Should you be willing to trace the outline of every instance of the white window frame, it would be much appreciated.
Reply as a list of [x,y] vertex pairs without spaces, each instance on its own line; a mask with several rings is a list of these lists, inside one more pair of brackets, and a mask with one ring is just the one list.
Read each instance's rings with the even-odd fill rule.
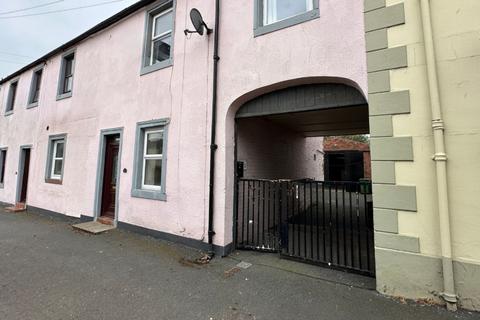
[[[305,0],[306,2],[306,11],[301,13],[286,17],[282,19],[278,19],[277,16],[277,12],[276,8],[278,0],[263,0],[263,24],[264,26],[272,24],[281,21],[286,20],[293,17],[307,12],[313,10],[313,0]],[[269,11],[270,7],[270,3],[271,4],[273,8]],[[269,16],[271,14],[271,20],[269,23]]]
[[[163,147],[162,150],[162,154],[153,154],[148,155],[147,152],[148,135],[154,133],[162,133],[163,136],[164,134],[164,129],[160,128],[159,129],[155,128],[156,129],[146,129],[144,132],[144,138],[143,155],[142,174],[142,178],[141,185],[142,189],[149,190],[161,191],[162,189],[162,185],[158,186],[154,185],[146,185],[145,183],[146,161],[149,160],[162,160],[162,167],[163,165]],[[162,136],[162,143],[163,145],[163,140],[164,138]]]
[[[152,17],[152,25],[150,47],[150,66],[154,65],[154,58],[153,54],[154,50],[154,45],[155,41],[160,40],[167,37],[167,35],[168,35],[172,36],[173,28],[159,35],[155,36],[155,34],[156,20],[162,16],[171,13],[173,14],[173,8],[170,8]],[[173,38],[172,41],[173,43]]]
[[[50,167],[51,165],[50,172],[50,179],[59,180],[63,179],[62,178],[62,172],[59,176],[54,173],[55,167],[55,161],[61,160],[62,162],[62,167],[63,169],[65,154],[65,143],[64,139],[59,139],[57,140],[53,140],[52,143],[52,151],[51,160]],[[63,151],[62,157],[58,157],[56,156],[57,148],[59,143],[62,143],[64,148]]]

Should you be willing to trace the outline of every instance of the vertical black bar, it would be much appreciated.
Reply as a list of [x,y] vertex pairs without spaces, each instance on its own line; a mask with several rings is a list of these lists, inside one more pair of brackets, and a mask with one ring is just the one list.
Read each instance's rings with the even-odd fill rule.
[[264,239],[264,243],[266,243],[268,249],[271,249],[270,242],[270,237],[271,239],[270,232],[270,218],[271,202],[272,198],[271,191],[271,186],[272,182],[270,181],[267,183],[268,187],[268,191],[267,196],[268,200],[267,204],[268,208],[267,210],[267,214],[264,214],[267,223],[266,224],[266,229],[265,226],[265,222],[264,225],[264,233],[266,233],[267,234],[269,238],[265,241]]
[[368,187],[364,186],[363,195],[364,193],[364,222],[365,226],[364,227],[366,239],[366,256],[367,270],[370,271],[370,265],[369,246],[369,236],[368,227],[369,223],[368,219],[367,196],[367,188]]
[[278,223],[279,227],[281,245],[279,251],[281,253],[285,253],[289,254],[289,233],[288,210],[288,197],[289,187],[287,182],[278,182],[276,188],[279,202],[277,211],[278,210],[279,214],[278,215],[279,219]]
[[350,245],[351,261],[351,265],[352,269],[355,265],[354,258],[354,241],[353,214],[352,202],[353,184],[349,184],[349,203],[350,219],[349,223],[350,235]]
[[304,258],[307,258],[307,190],[306,192],[307,181],[303,182],[303,190],[304,194],[303,199],[303,208],[304,226]]
[[247,247],[250,243],[249,238],[249,229],[250,211],[250,193],[251,185],[250,180],[248,180],[247,191],[247,216],[245,220],[246,226],[246,238],[244,242]]
[[[238,243],[243,245],[244,233],[244,229],[245,211],[245,181],[241,180],[238,181],[241,183],[242,189],[242,209],[241,228],[241,240],[240,242],[240,238]],[[237,223],[237,228],[239,228],[239,223]]]
[[313,233],[314,235],[313,228],[313,209],[312,192],[313,194],[312,182],[309,183],[310,195],[310,199],[309,203],[310,207],[310,233],[309,231],[310,239],[310,246],[311,244],[310,251],[310,259],[314,260],[313,251],[314,246],[313,241]]
[[323,248],[323,260],[324,262],[328,262],[326,256],[326,216],[325,197],[325,186],[326,186],[325,182],[323,182],[322,187],[322,228]]
[[346,217],[345,202],[346,184],[347,183],[343,183],[342,186],[342,214],[343,228],[342,232],[343,236],[343,260],[344,258],[343,264],[344,266],[348,266],[347,261],[347,245],[346,226]]
[[261,210],[261,205],[262,199],[261,197],[262,181],[259,180],[258,183],[258,188],[257,209],[257,213],[256,218],[254,224],[256,221],[257,232],[256,237],[256,241],[255,243],[257,248],[261,247],[260,246],[260,240],[259,235],[260,237],[260,232]]
[[362,265],[361,246],[361,236],[360,232],[361,228],[360,223],[360,200],[359,185],[358,183],[355,185],[356,189],[356,195],[357,211],[357,233],[358,249],[359,265],[359,269],[362,270]]
[[319,230],[319,226],[320,222],[319,217],[319,205],[318,188],[319,182],[315,182],[316,198],[316,240],[317,252],[316,259],[319,260],[320,260],[319,246],[319,236],[320,238]]
[[281,226],[280,225],[281,219],[279,219],[277,224],[276,225],[277,212],[275,209],[277,208],[278,188],[278,182],[274,182],[273,187],[273,206],[272,210],[273,218],[273,226],[278,226],[275,230],[276,242],[273,243],[274,249],[277,249],[278,244],[278,240],[279,242],[281,238],[280,230]]
[[336,264],[339,265],[340,263],[340,245],[339,230],[339,226],[338,219],[339,221],[338,213],[339,215],[338,196],[338,182],[336,182],[335,185],[335,233],[336,239],[335,243],[336,247]]
[[260,234],[260,230],[261,214],[262,214],[261,210],[262,202],[263,200],[261,196],[262,190],[262,181],[259,181],[258,184],[258,199],[257,216],[256,220],[257,228],[257,233],[256,244],[257,248],[261,247]]
[[332,237],[333,239],[332,230],[332,188],[330,183],[328,187],[329,195],[329,220],[328,218],[329,226],[329,252],[330,254],[328,262],[333,262],[333,242]]
[[266,245],[265,237],[266,233],[265,226],[266,217],[267,215],[266,210],[267,208],[266,207],[268,199],[268,195],[266,191],[267,189],[267,181],[264,181],[263,186],[264,184],[263,195],[263,201],[262,220],[262,227],[261,231],[262,235],[262,247],[266,248],[265,243]]
[[[299,220],[298,219],[297,235],[298,255],[299,256],[301,256],[301,213],[300,200],[301,196],[300,194],[300,190],[299,181],[298,183],[297,181],[295,190],[296,194],[295,197],[297,201],[297,217]],[[297,200],[297,196],[298,194],[298,198]]]

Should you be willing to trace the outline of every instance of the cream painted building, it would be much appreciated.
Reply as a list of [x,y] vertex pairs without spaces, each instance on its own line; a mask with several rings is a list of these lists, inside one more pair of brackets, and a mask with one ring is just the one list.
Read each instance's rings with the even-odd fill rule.
[[480,188],[480,127],[478,123],[480,116],[480,2],[476,0],[365,0],[365,19],[369,89],[370,128],[372,137],[372,171],[373,175],[377,285],[379,291],[389,295],[420,299],[446,300],[453,309],[456,299],[462,308],[480,310],[480,206],[478,199]]

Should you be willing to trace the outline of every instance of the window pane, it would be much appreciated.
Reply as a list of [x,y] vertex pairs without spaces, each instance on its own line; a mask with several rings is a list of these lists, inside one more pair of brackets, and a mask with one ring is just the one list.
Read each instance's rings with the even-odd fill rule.
[[65,78],[64,89],[63,93],[67,93],[72,91],[73,79],[73,77],[71,76]]
[[59,176],[62,174],[62,166],[63,160],[55,160],[54,162],[54,166],[53,173],[54,175]]
[[57,142],[57,144],[55,158],[63,158],[64,150],[64,142]]
[[7,151],[4,150],[0,151],[0,183],[4,183],[5,165],[6,156],[6,152]]
[[33,89],[33,93],[31,102],[34,103],[34,102],[38,102],[40,89],[42,76],[42,70],[40,70],[35,73],[34,78]]
[[268,24],[285,19],[311,10],[310,4],[311,0],[305,1],[307,0],[294,0],[296,1],[288,0],[263,0],[266,1],[266,6],[263,7],[266,11],[265,18],[265,24]]
[[67,76],[71,75],[72,74],[73,66],[73,56],[65,58],[65,68],[64,75]]
[[162,185],[161,184],[162,159],[147,159],[145,162],[145,174],[144,185],[158,186]]
[[155,17],[154,26],[154,32],[153,36],[155,37],[165,33],[172,30],[173,20],[173,16],[172,11],[168,13],[160,16],[156,18]]
[[170,36],[160,39],[154,40],[153,43],[153,59],[152,64],[166,60],[170,58],[171,36],[169,35]]
[[147,133],[147,139],[146,154],[149,155],[155,155],[162,154],[163,148],[163,132],[153,132],[151,133]]
[[39,91],[40,93],[39,89],[37,90],[35,90],[33,95],[32,100],[31,102],[33,103],[38,102],[39,96]]
[[12,84],[11,84],[10,88],[8,105],[6,111],[10,111],[14,109],[14,107],[16,96],[17,87],[18,83],[17,82]]

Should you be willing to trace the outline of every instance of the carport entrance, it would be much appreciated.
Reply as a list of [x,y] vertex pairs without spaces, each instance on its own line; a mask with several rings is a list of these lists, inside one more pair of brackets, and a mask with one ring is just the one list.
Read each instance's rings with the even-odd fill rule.
[[364,98],[355,88],[341,84],[314,84],[287,88],[258,97],[244,104],[238,111],[236,117],[236,184],[235,241],[237,249],[245,249],[278,252],[281,256],[374,276],[375,272],[374,253],[373,211],[370,181],[363,180],[347,181],[326,180],[323,170],[323,137],[335,135],[368,134],[368,107]]

